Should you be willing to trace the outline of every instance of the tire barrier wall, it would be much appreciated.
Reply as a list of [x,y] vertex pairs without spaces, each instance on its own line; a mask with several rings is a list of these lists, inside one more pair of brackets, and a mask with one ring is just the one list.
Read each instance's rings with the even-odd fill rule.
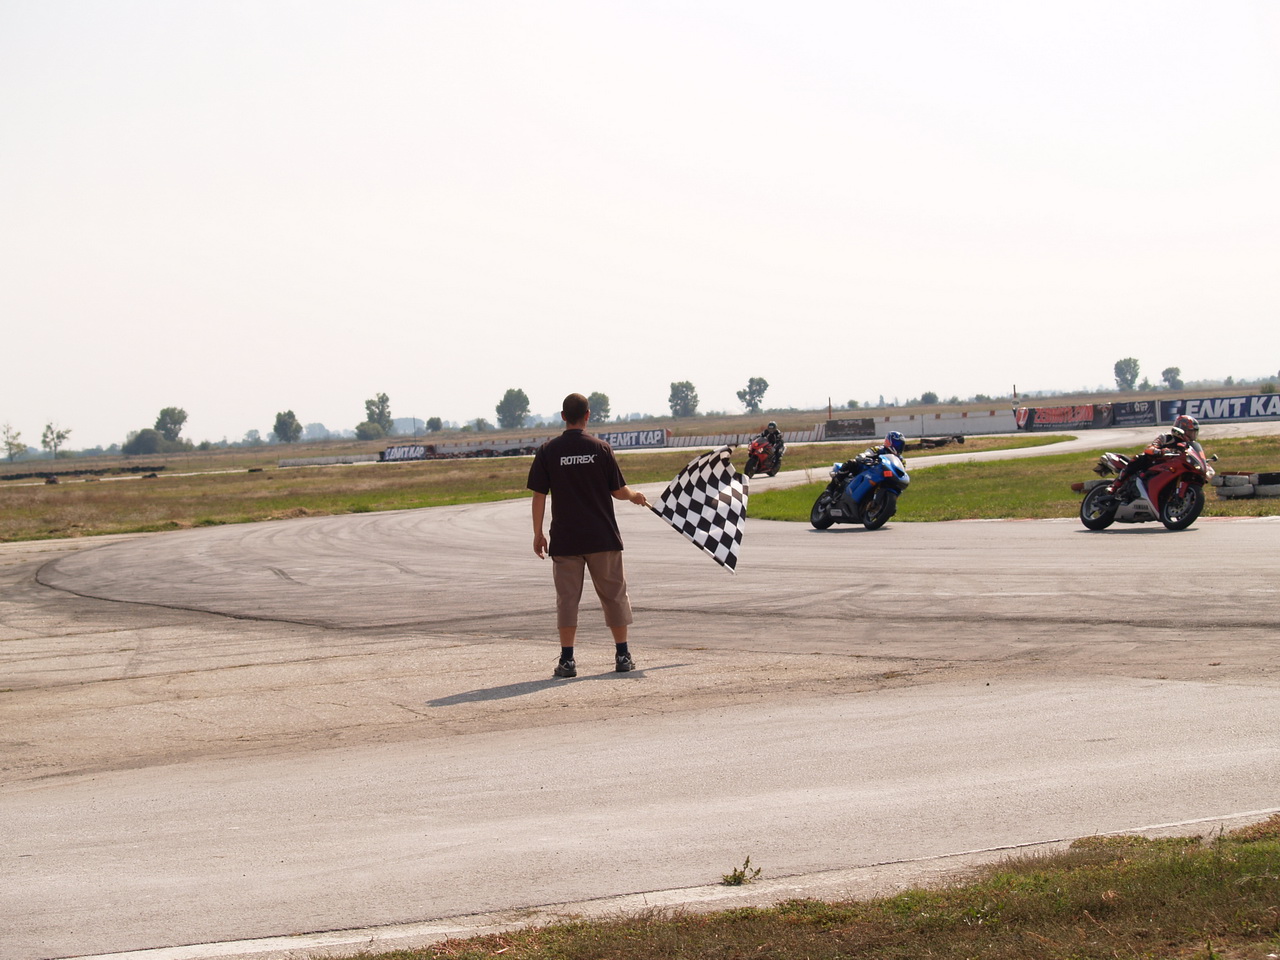
[[54,470],[38,470],[30,472],[4,474],[0,479],[7,481],[15,481],[35,479],[41,479],[47,482],[58,482],[59,478],[72,477],[90,479],[98,479],[105,476],[120,474],[141,474],[162,472],[167,468],[163,465],[153,466],[131,465],[120,467]]
[[1280,497],[1280,473],[1261,473],[1228,472],[1216,474],[1210,481],[1219,498],[1230,499],[1261,497]]

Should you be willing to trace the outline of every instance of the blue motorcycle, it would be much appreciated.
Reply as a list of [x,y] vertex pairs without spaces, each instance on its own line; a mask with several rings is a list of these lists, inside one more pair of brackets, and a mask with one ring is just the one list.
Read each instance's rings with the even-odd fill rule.
[[818,530],[826,529],[836,523],[861,523],[869,530],[879,529],[895,514],[899,494],[906,489],[910,479],[902,459],[893,453],[883,450],[877,453],[861,455],[845,462],[833,464],[830,481],[811,508],[810,523]]

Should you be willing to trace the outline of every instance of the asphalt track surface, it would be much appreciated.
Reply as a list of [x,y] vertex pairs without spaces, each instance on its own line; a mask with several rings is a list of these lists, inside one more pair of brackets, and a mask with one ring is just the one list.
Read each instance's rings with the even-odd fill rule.
[[[946,877],[974,863],[1091,834],[1126,831],[1205,833],[1280,809],[1279,520],[1201,520],[1183,533],[1148,524],[1087,533],[1077,521],[891,523],[880,531],[750,521],[738,574],[729,575],[645,510],[619,504],[634,607],[635,674],[612,673],[611,644],[587,591],[574,681],[551,680],[556,648],[549,568],[532,553],[527,501],[299,520],[150,535],[0,546],[0,960],[130,954],[167,960],[236,955],[280,956],[394,947],[558,917],[672,906],[725,906],[805,896],[860,896]],[[1078,446],[1134,449],[1149,431],[1093,433]],[[762,880],[733,889],[718,882],[749,855]],[[793,474],[754,487],[803,481]]]

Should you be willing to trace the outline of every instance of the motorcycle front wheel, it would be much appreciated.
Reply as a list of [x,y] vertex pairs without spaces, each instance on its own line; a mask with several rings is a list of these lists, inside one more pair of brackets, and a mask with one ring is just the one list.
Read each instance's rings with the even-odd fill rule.
[[874,530],[883,526],[896,511],[896,503],[899,492],[879,487],[863,509],[863,525],[868,530]]
[[744,472],[747,477],[752,477],[757,472],[758,466],[757,460],[753,457],[750,457],[747,461],[744,467]]
[[1205,502],[1203,487],[1192,483],[1188,488],[1185,496],[1178,496],[1174,490],[1164,499],[1160,511],[1160,520],[1168,530],[1181,530],[1191,525],[1199,517]]
[[1115,519],[1117,506],[1114,497],[1110,494],[1107,484],[1100,484],[1089,491],[1082,502],[1080,510],[1080,519],[1084,526],[1091,530],[1101,530],[1111,525]]
[[832,498],[830,491],[824,490],[818,497],[811,510],[810,521],[813,528],[821,530],[828,528],[835,522],[830,513],[830,506]]

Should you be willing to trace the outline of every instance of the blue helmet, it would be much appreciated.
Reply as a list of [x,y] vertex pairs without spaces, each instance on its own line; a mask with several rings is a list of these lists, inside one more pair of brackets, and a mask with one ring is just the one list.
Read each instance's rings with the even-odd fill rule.
[[904,435],[900,432],[895,430],[889,432],[886,436],[884,446],[893,450],[895,454],[901,455],[905,447],[905,440]]

